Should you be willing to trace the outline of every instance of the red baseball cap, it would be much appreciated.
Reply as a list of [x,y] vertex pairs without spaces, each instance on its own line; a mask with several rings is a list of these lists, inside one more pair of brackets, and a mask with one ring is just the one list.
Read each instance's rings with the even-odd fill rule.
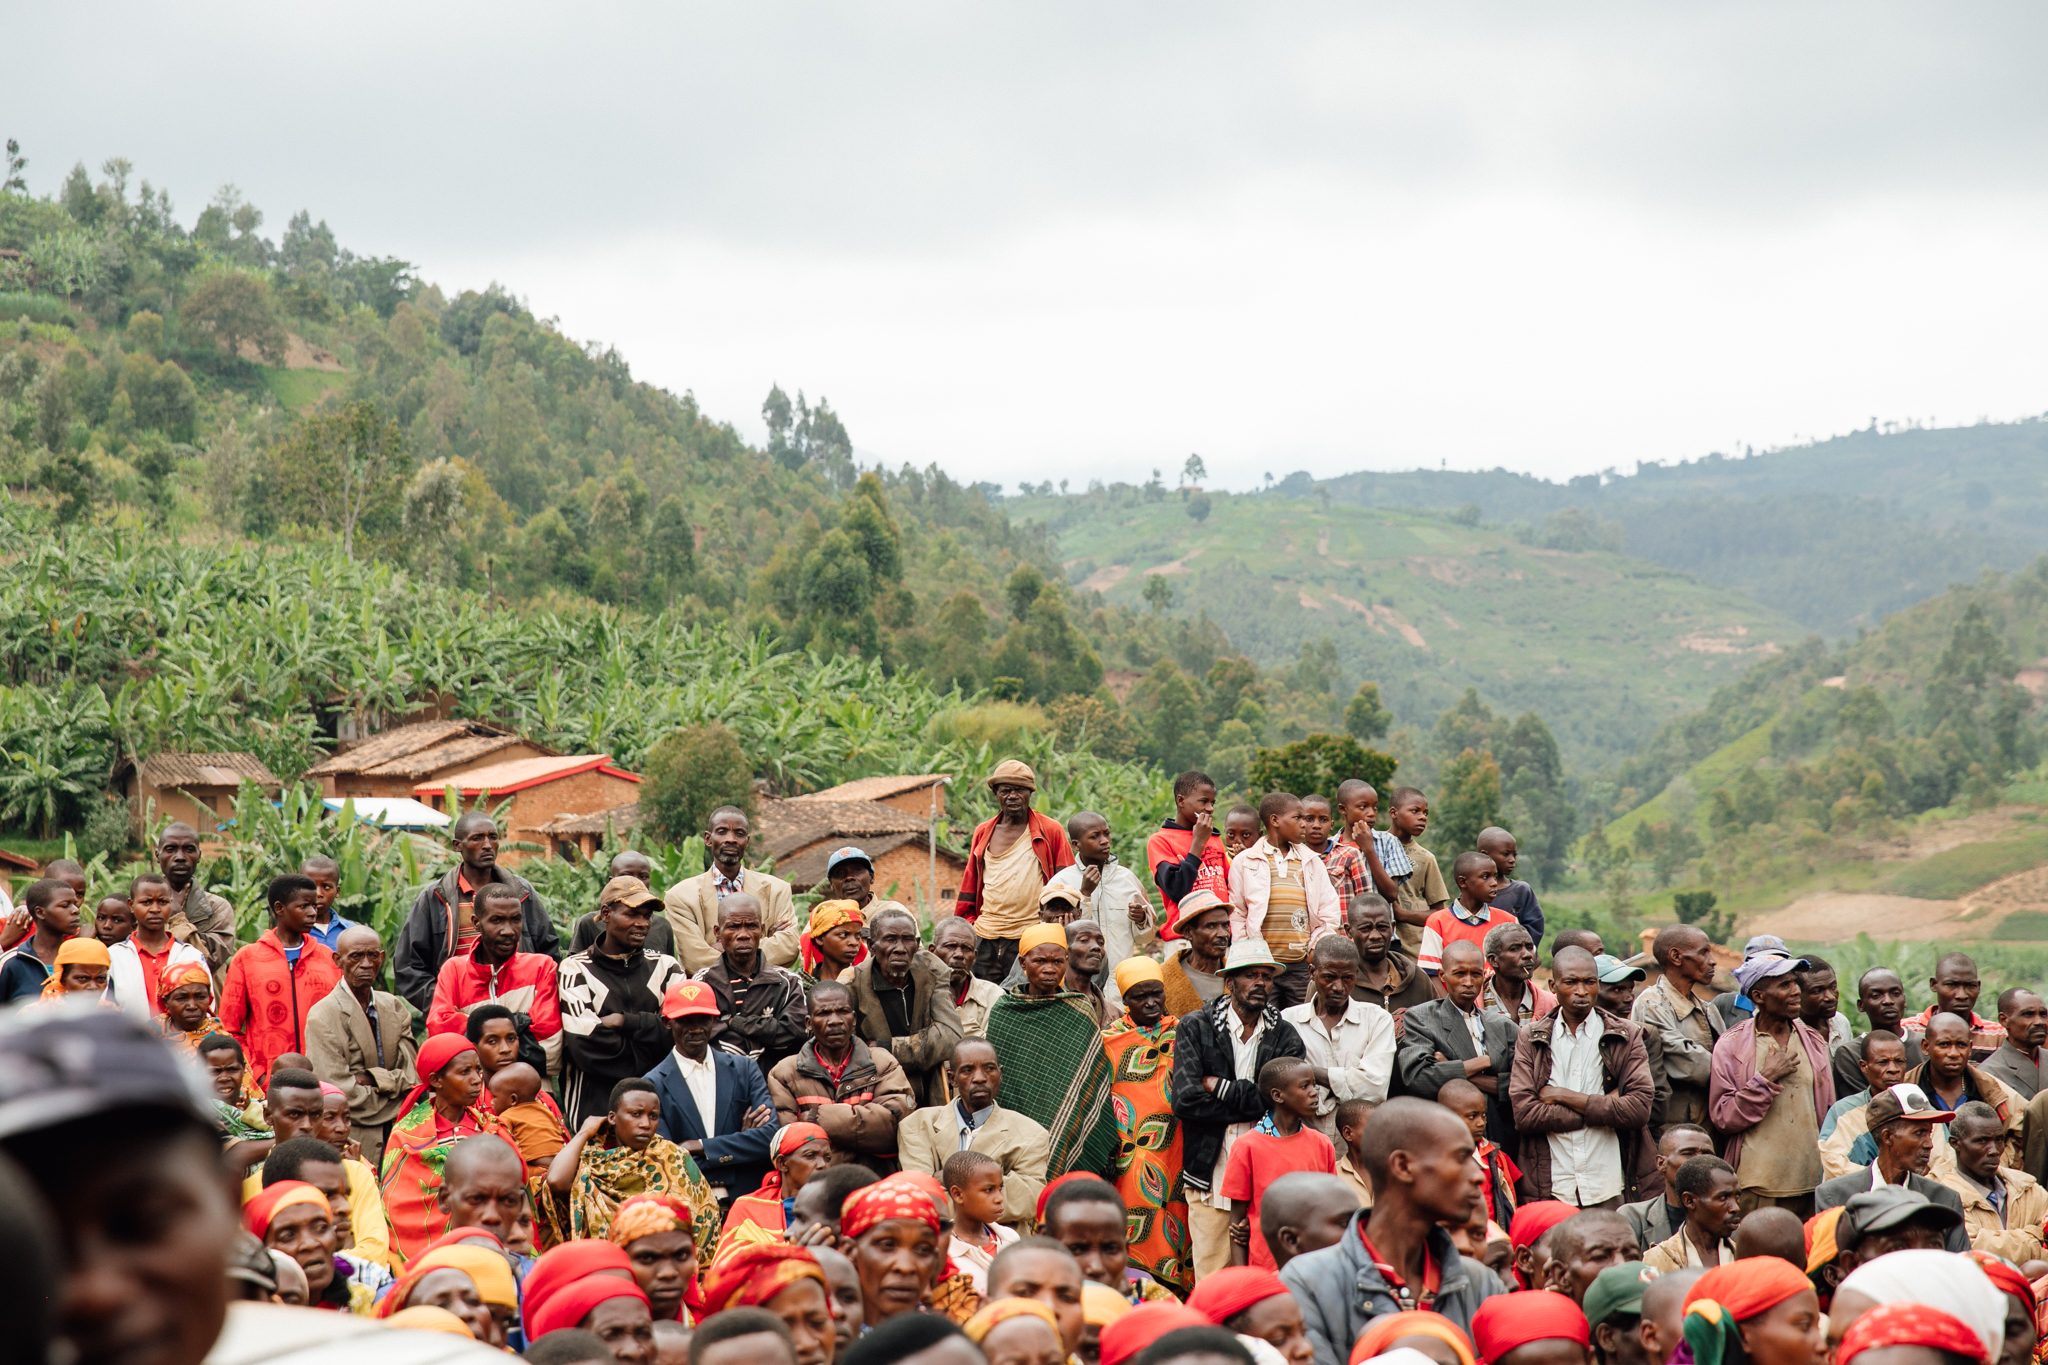
[[669,1019],[698,1015],[718,1017],[721,1013],[715,994],[709,986],[697,981],[683,981],[670,986],[665,993],[661,1009],[662,1017]]

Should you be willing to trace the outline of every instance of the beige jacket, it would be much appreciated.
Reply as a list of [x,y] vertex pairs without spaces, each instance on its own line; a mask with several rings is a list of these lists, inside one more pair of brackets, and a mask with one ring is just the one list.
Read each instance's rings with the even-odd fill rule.
[[2048,1220],[2048,1191],[2032,1177],[2020,1171],[2002,1167],[1997,1171],[2005,1186],[2006,1208],[2004,1218],[1961,1172],[1942,1181],[1961,1196],[1964,1210],[1964,1224],[1972,1249],[1996,1254],[2018,1265],[2043,1257],[2043,1226]]
[[[346,1096],[354,1135],[373,1165],[381,1156],[381,1144],[376,1135],[397,1118],[406,1095],[418,1084],[416,1061],[418,1045],[412,1032],[412,1010],[401,997],[376,990],[371,995],[379,1017],[375,1035],[363,1007],[344,981],[309,1009],[305,1032],[307,1053],[317,1077],[340,1088]],[[357,1080],[359,1073],[371,1077],[368,1085]],[[389,1067],[376,1064],[381,1056],[392,1063]]]
[[[1650,1248],[1643,1256],[1643,1264],[1646,1270],[1655,1270],[1660,1276],[1690,1267],[1701,1267],[1705,1265],[1696,1247],[1687,1237],[1682,1225],[1671,1238]],[[1723,1241],[1717,1247],[1717,1265],[1727,1264],[1735,1259],[1730,1243]]]
[[[1028,1116],[1002,1107],[998,1101],[986,1122],[973,1135],[967,1146],[1000,1162],[1003,1170],[1003,1222],[1028,1226],[1035,1215],[1037,1201],[1047,1182],[1049,1158],[1049,1135],[1046,1129]],[[945,1162],[959,1150],[960,1115],[956,1104],[919,1109],[902,1120],[898,1128],[899,1158],[903,1169],[940,1177]]]
[[[710,869],[670,887],[664,897],[666,916],[674,935],[674,947],[687,973],[694,974],[712,965],[721,957],[715,934],[718,899],[714,884],[715,872]],[[799,928],[793,907],[792,889],[785,880],[747,868],[742,869],[743,890],[759,899],[763,907],[765,936],[760,948],[769,964],[786,967],[797,961]]]
[[971,978],[965,999],[956,1006],[964,1037],[985,1037],[989,1013],[994,1003],[1003,997],[1004,991],[995,983],[977,976]]

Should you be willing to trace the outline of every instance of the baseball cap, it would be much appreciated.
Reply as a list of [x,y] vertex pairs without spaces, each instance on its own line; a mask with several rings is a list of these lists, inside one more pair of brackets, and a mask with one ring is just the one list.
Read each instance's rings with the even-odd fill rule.
[[1840,1252],[1854,1251],[1866,1235],[1918,1223],[1941,1231],[1958,1225],[1963,1221],[1959,1211],[1932,1202],[1919,1192],[1904,1185],[1881,1184],[1875,1188],[1852,1197],[1847,1203],[1834,1231]]
[[1760,981],[1805,968],[1808,964],[1806,959],[1793,957],[1781,951],[1764,951],[1748,958],[1732,972],[1742,992],[1748,995]]
[[1228,949],[1220,973],[1224,975],[1255,966],[1269,966],[1277,969],[1279,965],[1262,939],[1247,938],[1234,941]]
[[199,1066],[174,1054],[159,1033],[120,1012],[103,1008],[96,997],[76,1004],[66,1001],[29,1013],[17,1012],[0,1027],[0,1139],[118,1110],[151,1108],[175,1110],[211,1127],[215,1103]]
[[1047,884],[1041,891],[1038,901],[1041,907],[1048,906],[1057,901],[1077,906],[1081,903],[1081,894],[1077,888],[1058,883]]
[[1787,946],[1779,936],[1765,934],[1751,937],[1745,944],[1744,953],[1745,960],[1763,952],[1789,953]]
[[1914,1122],[1947,1123],[1953,1120],[1953,1113],[1935,1108],[1920,1086],[1900,1082],[1874,1095],[1866,1108],[1868,1130],[1872,1132],[1887,1123],[1899,1120]]
[[721,1013],[715,993],[709,986],[697,981],[682,981],[671,985],[664,994],[661,1010],[662,1017],[669,1019],[700,1015],[718,1017]]
[[661,898],[653,893],[642,879],[630,876],[619,876],[609,880],[599,894],[599,905],[606,906],[622,904],[633,907],[661,904]]
[[1585,1292],[1583,1308],[1589,1326],[1596,1326],[1614,1316],[1640,1316],[1642,1299],[1646,1287],[1659,1273],[1636,1260],[1602,1270]]
[[1173,920],[1173,928],[1178,931],[1208,911],[1224,907],[1226,903],[1208,889],[1196,889],[1178,901]]
[[854,846],[843,846],[830,854],[826,862],[825,871],[828,876],[842,864],[854,861],[865,863],[872,869],[872,859],[861,848]]
[[1646,972],[1641,968],[1631,966],[1612,955],[1603,953],[1596,956],[1595,961],[1597,977],[1601,984],[1614,984],[1625,981],[1646,979]]

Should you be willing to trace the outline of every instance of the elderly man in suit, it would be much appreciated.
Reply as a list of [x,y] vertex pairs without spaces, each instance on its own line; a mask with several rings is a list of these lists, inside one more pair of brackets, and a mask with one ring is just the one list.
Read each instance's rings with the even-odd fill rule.
[[1969,1235],[1962,1222],[1963,1204],[1956,1190],[1927,1177],[1934,1146],[1933,1125],[1949,1123],[1955,1115],[1936,1108],[1919,1086],[1902,1082],[1875,1095],[1867,1107],[1870,1133],[1876,1142],[1877,1154],[1870,1167],[1853,1167],[1846,1175],[1821,1183],[1814,1193],[1815,1212],[1845,1205],[1855,1196],[1886,1185],[1902,1185],[1955,1212],[1958,1223],[1948,1230],[1946,1249],[1954,1253],[1970,1250]]
[[705,872],[671,886],[663,899],[667,920],[673,932],[675,948],[687,973],[695,974],[716,963],[721,955],[716,934],[718,904],[730,895],[743,892],[756,898],[764,914],[766,935],[760,950],[770,964],[787,967],[798,958],[799,925],[793,908],[792,889],[786,881],[745,867],[742,862],[751,841],[750,824],[745,813],[729,805],[712,812],[703,835],[712,862]]
[[1024,1224],[1034,1217],[1038,1199],[1047,1182],[1051,1140],[1046,1129],[1030,1117],[1001,1107],[1002,1068],[994,1047],[979,1037],[962,1039],[954,1045],[947,1070],[954,1101],[917,1110],[901,1121],[898,1132],[901,1169],[940,1177],[946,1161],[960,1151],[973,1150],[997,1160],[1003,1170],[1003,1223]]
[[720,1016],[717,994],[704,982],[680,981],[666,989],[661,1008],[673,1045],[671,1052],[645,1074],[656,1089],[660,1104],[659,1135],[689,1150],[715,1191],[723,1208],[734,1198],[757,1191],[768,1169],[778,1124],[761,1069],[750,1059],[709,1046]]
[[332,992],[309,1008],[305,1033],[307,1050],[315,1075],[341,1089],[347,1100],[353,1138],[361,1145],[365,1163],[374,1171],[379,1168],[383,1144],[407,1094],[420,1082],[415,1068],[418,1045],[413,1036],[411,1010],[402,998],[374,988],[385,958],[377,931],[363,925],[344,930],[336,942],[336,956],[342,979]]
[[1496,1144],[1510,1147],[1518,1143],[1507,1090],[1518,1039],[1518,1026],[1503,1013],[1482,1008],[1481,999],[1485,984],[1485,961],[1480,943],[1458,939],[1446,945],[1438,978],[1444,997],[1409,1007],[1395,1065],[1400,1092],[1434,1102],[1442,1087],[1453,1079],[1465,1079],[1487,1095],[1487,1136]]

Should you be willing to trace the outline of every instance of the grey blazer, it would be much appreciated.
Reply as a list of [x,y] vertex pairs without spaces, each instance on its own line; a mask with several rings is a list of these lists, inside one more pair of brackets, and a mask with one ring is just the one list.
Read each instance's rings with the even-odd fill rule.
[[[1395,1065],[1398,1093],[1434,1101],[1444,1083],[1466,1077],[1462,1062],[1478,1055],[1464,1017],[1446,997],[1409,1007]],[[1508,1146],[1517,1141],[1507,1090],[1519,1032],[1516,1023],[1497,1010],[1481,1010],[1482,1033],[1499,1092],[1489,1099],[1488,1137],[1497,1144]],[[1439,1053],[1452,1060],[1436,1062]]]
[[[1857,1167],[1840,1177],[1824,1182],[1815,1191],[1815,1212],[1844,1205],[1852,1198],[1873,1188],[1870,1167]],[[1963,1209],[1959,1194],[1947,1185],[1915,1174],[1908,1174],[1907,1187],[1925,1196],[1929,1202],[1953,1209],[1961,1221]],[[1959,1253],[1971,1250],[1967,1227],[1960,1221],[1946,1234],[1946,1250]]]

